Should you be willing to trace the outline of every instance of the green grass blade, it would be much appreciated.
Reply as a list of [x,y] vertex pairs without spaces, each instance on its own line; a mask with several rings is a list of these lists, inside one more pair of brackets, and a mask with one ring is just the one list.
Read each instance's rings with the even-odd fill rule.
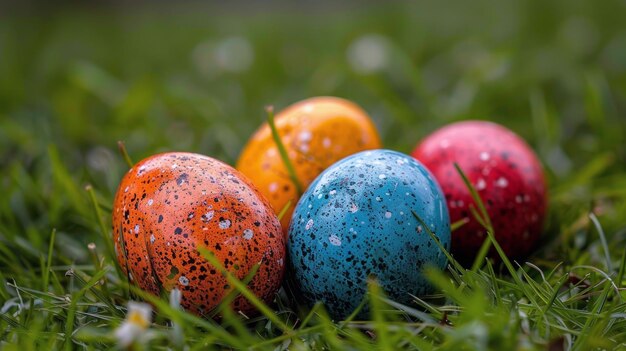
[[234,288],[238,290],[241,294],[244,297],[267,318],[284,332],[291,332],[292,330],[263,302],[253,293],[247,288],[245,284],[229,272],[217,259],[211,251],[203,247],[199,247],[198,250],[204,258],[220,272]]
[[[217,316],[226,309],[228,309],[231,302],[232,302],[241,294],[237,289],[233,289],[224,297],[217,308],[213,311],[209,313],[209,316],[213,318],[213,317]],[[250,271],[244,278],[241,282],[246,286],[249,284],[257,273],[260,267],[260,263],[255,263],[257,264],[253,265]]]
[[106,270],[102,270],[94,275],[80,290],[72,294],[71,297],[70,307],[68,308],[66,320],[65,325],[65,337],[64,346],[65,350],[72,350],[73,348],[72,336],[74,332],[75,317],[77,312],[78,305],[78,301],[83,297],[85,293],[99,282],[103,278],[106,273]]
[[377,349],[390,351],[395,349],[391,342],[390,337],[388,333],[384,311],[384,307],[381,302],[382,294],[382,290],[376,279],[373,277],[368,278],[368,291],[370,298],[370,312],[376,336]]
[[124,141],[117,141],[118,149],[129,168],[133,168],[134,164],[127,151]]
[[455,163],[454,166],[457,172],[461,177],[465,185],[469,191],[472,197],[480,212],[480,218],[484,223],[485,228],[492,233],[494,233],[493,226],[489,215],[483,202],[474,186],[470,182],[466,175],[457,163]]
[[49,280],[50,276],[50,269],[52,264],[53,250],[56,237],[56,229],[54,228],[51,233],[50,239],[50,243],[48,249],[48,254],[46,263],[45,270],[43,273],[43,277],[42,288],[44,291],[48,291]]
[[443,245],[438,238],[432,231],[426,223],[416,212],[412,210],[413,215],[420,224],[421,226],[428,234],[438,247],[444,254],[447,258],[449,263],[458,271],[461,272],[465,271],[465,270],[460,263],[459,264]]
[[620,290],[623,286],[623,281],[626,268],[626,247],[622,253],[622,257],[620,266],[616,280],[616,284]]
[[596,215],[593,212],[588,215],[590,219],[594,225],[597,231],[604,251],[606,262],[607,268],[609,272],[613,272],[613,267],[612,262],[610,257],[610,253],[604,231]]
[[294,166],[289,158],[288,154],[276,127],[274,119],[274,111],[273,106],[269,106],[265,108],[268,116],[267,120],[271,130],[272,136],[280,155],[283,162],[288,172],[290,178],[292,182],[296,189],[298,196],[302,195],[304,189],[300,181],[297,176]]
[[464,218],[462,219],[457,221],[451,224],[451,232],[453,232],[457,230],[469,222],[468,218]]
[[285,215],[291,206],[292,202],[290,199],[280,211],[277,217],[279,217],[278,218],[280,222]]

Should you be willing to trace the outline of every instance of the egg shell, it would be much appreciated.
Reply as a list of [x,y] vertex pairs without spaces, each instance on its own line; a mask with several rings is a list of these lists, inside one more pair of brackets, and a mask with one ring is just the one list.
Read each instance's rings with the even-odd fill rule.
[[[365,111],[350,101],[334,97],[315,97],[295,103],[282,111],[275,118],[276,127],[300,182],[305,189],[326,168],[342,158],[363,150],[380,148],[381,144],[376,128]],[[268,124],[264,123],[255,133],[244,148],[237,163],[237,169],[249,177],[264,195],[268,198],[277,214],[291,201],[291,205],[281,221],[285,234],[288,229],[289,222],[299,195],[280,156]]]
[[[121,181],[115,197],[113,211],[113,238],[119,264],[133,282],[146,291],[158,295],[161,289],[168,292],[175,288],[182,290],[182,307],[201,316],[213,309],[231,289],[226,280],[197,250],[200,245],[213,252],[218,260],[239,279],[243,279],[257,262],[261,266],[248,286],[257,296],[266,301],[272,300],[281,283],[285,268],[285,243],[279,221],[267,201],[245,177],[230,166],[209,157],[190,153],[163,153],[146,158],[130,169]],[[237,297],[232,304],[233,308],[247,313],[253,311],[250,303],[242,297]]]
[[450,236],[449,217],[442,191],[427,169],[410,156],[390,150],[375,150],[361,152],[341,160],[320,174],[301,198],[295,210],[288,237],[288,249],[292,279],[306,304],[311,305],[321,300],[335,318],[345,318],[360,304],[366,293],[368,276],[375,276],[381,286],[391,299],[406,304],[411,303],[411,295],[420,296],[431,292],[432,288],[421,271],[429,265],[443,270],[447,261],[446,257],[428,233],[414,216],[412,210],[429,226],[444,247],[449,248]]
[[[486,207],[494,228],[495,236],[509,258],[516,259],[523,259],[532,251],[539,239],[542,231],[547,205],[546,186],[540,161],[525,141],[507,128],[494,123],[483,121],[466,121],[448,125],[427,136],[411,154],[429,168],[439,182],[446,196],[452,222],[466,219],[470,221],[452,234],[452,252],[457,259],[463,263],[468,264],[472,262],[476,253],[486,238],[486,231],[471,214],[470,207],[475,205],[470,193],[454,166],[456,161],[477,191]],[[497,259],[497,252],[492,249],[490,256]]]

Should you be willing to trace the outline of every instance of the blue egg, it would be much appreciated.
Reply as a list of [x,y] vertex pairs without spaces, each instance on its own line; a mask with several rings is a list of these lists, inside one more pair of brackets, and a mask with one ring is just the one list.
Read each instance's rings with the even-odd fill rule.
[[428,170],[418,161],[407,155],[389,150],[373,150],[358,153],[338,161],[318,176],[302,196],[295,209],[289,230],[288,248],[292,278],[304,301],[310,306],[319,301],[323,302],[332,316],[341,319],[353,312],[367,294],[367,277],[374,276],[390,298],[398,302],[407,304],[411,302],[411,295],[421,296],[432,292],[432,287],[422,273],[426,266],[445,268],[447,261],[446,256],[412,213],[413,210],[438,238],[442,245],[448,250],[450,243],[450,226],[448,210],[442,190]]

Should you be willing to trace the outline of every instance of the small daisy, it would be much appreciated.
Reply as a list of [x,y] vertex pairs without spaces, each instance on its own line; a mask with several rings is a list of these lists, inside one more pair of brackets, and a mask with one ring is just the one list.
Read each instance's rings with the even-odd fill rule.
[[115,337],[120,348],[126,348],[128,347],[146,333],[152,321],[152,309],[149,304],[131,301],[129,301],[128,306],[126,319],[115,331]]

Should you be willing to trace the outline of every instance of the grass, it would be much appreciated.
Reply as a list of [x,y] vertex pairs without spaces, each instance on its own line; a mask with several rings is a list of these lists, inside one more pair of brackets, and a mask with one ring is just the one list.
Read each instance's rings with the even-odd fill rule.
[[[172,7],[164,4],[33,9],[16,8],[0,14],[0,348],[7,350],[71,349],[106,349],[116,346],[113,332],[125,319],[127,301],[146,299],[155,306],[154,322],[134,349],[285,349],[556,350],[626,349],[626,249],[626,47],[625,2],[537,1],[492,2],[483,0],[470,3],[458,1],[317,6],[280,4],[216,7],[189,2]],[[175,303],[146,294],[130,285],[113,262],[109,227],[113,193],[128,167],[116,141],[123,140],[133,161],[166,150],[199,152],[233,164],[246,140],[266,117],[263,106],[274,105],[278,110],[292,102],[316,95],[336,95],[355,101],[372,115],[387,148],[407,152],[430,131],[452,121],[476,118],[501,122],[527,139],[544,163],[550,186],[550,214],[540,248],[524,262],[512,262],[502,256],[502,266],[478,259],[469,270],[451,262],[446,271],[427,271],[438,292],[435,296],[415,296],[413,305],[405,306],[388,299],[375,281],[369,282],[371,320],[332,321],[321,304],[308,309],[297,305],[284,289],[269,306],[252,300],[263,313],[258,316],[233,315],[226,308],[220,321],[199,318],[179,310]],[[370,60],[379,53],[383,61]]]

